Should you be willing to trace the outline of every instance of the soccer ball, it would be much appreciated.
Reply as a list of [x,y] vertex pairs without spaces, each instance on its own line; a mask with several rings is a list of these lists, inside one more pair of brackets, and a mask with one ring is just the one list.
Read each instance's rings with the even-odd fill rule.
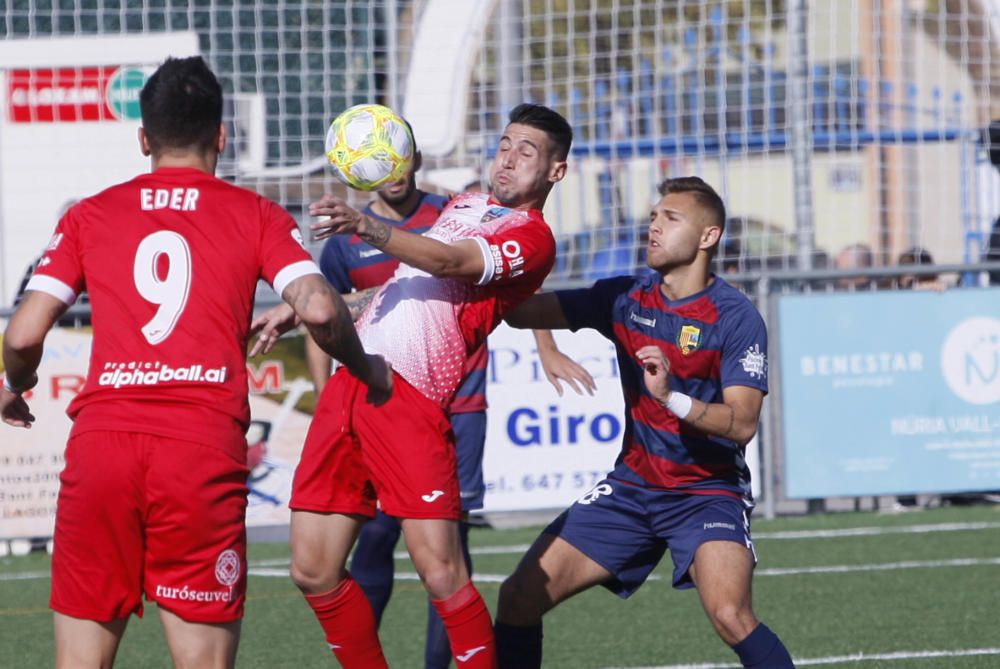
[[401,180],[411,168],[414,151],[414,143],[409,129],[405,122],[389,108],[375,104],[360,104],[345,110],[333,121],[327,133],[325,143],[326,155],[337,177],[350,187],[364,191],[374,190],[385,184]]

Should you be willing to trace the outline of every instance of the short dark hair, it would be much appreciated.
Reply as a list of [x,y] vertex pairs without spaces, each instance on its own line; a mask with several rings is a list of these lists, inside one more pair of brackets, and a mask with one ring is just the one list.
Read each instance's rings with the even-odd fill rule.
[[169,148],[191,148],[204,150],[212,147],[222,120],[222,88],[215,76],[200,56],[185,58],[169,58],[152,74],[140,93],[140,105],[143,127],[153,152]]
[[713,224],[725,231],[726,213],[725,206],[721,198],[713,188],[699,177],[689,176],[688,177],[666,178],[658,187],[658,191],[661,197],[673,193],[690,193],[695,197],[699,204],[709,209],[714,219]]
[[510,111],[508,123],[526,125],[544,131],[554,145],[554,156],[559,160],[566,160],[572,143],[573,133],[571,126],[564,117],[557,112],[545,106],[531,103],[522,103]]
[[934,265],[933,258],[929,251],[919,246],[915,246],[908,249],[901,254],[898,260],[898,264],[903,265],[915,264],[918,265]]

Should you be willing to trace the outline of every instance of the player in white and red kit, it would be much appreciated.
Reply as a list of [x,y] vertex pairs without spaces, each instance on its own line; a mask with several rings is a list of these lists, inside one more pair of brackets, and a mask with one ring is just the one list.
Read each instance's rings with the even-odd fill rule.
[[[322,238],[331,234],[353,234],[402,262],[393,277],[373,293],[358,294],[371,300],[357,325],[367,350],[380,352],[394,367],[394,395],[388,403],[374,410],[356,401],[356,384],[342,371],[334,375],[321,396],[296,476],[292,499],[292,576],[314,610],[333,651],[344,667],[385,667],[370,606],[344,565],[362,522],[375,514],[376,498],[385,514],[400,518],[410,556],[445,626],[458,668],[495,667],[495,647],[489,612],[469,578],[460,549],[458,525],[460,505],[453,439],[445,409],[462,379],[464,363],[509,310],[538,290],[554,262],[555,242],[540,212],[553,185],[564,177],[572,132],[565,120],[550,108],[523,104],[512,111],[491,168],[492,197],[482,193],[465,193],[453,199],[427,233],[418,236],[356,211],[330,195],[310,207],[310,213],[331,218],[313,226]],[[281,321],[280,315],[269,318],[268,331]]]
[[74,422],[68,443],[56,518],[50,605],[55,612],[56,666],[110,666],[131,613],[143,614],[142,596],[158,603],[170,652],[177,666],[233,667],[245,594],[246,429],[249,423],[245,354],[258,279],[270,282],[327,350],[372,387],[374,401],[386,401],[392,380],[382,359],[364,353],[342,299],[322,277],[303,246],[294,220],[275,203],[213,177],[217,159],[225,144],[221,86],[200,57],[168,61],[152,75],[140,94],[143,123],[138,135],[144,155],[152,155],[152,172],[112,187],[71,207],[61,220],[5,333],[3,355],[6,373],[0,407],[5,423],[29,428],[33,418],[21,394],[34,384],[45,333],[84,289],[90,295],[94,338],[87,381],[67,411]]
[[[482,467],[487,427],[486,398],[488,351],[485,343],[467,357],[462,381],[446,408],[454,434],[457,471],[463,515],[459,527],[463,555],[470,574],[474,570],[468,544],[470,525],[466,520],[470,511],[482,508],[485,495],[485,486]],[[393,592],[396,548],[401,536],[401,521],[378,510],[374,518],[363,525],[352,554],[349,571],[370,601],[377,624],[381,620]],[[320,268],[332,285],[344,294],[378,288],[392,277],[399,265],[399,260],[382,252],[354,235],[336,235],[326,240],[318,260]],[[413,233],[422,234],[430,229],[448,203],[448,198],[425,192],[417,187],[416,175],[422,164],[421,153],[414,144],[414,162],[404,178],[381,187],[362,213]],[[593,392],[594,380],[587,371],[559,351],[549,330],[534,332],[540,362],[546,375],[561,395],[563,381],[580,393],[585,390]],[[452,663],[452,654],[445,628],[435,608],[428,602],[427,633],[423,669],[447,669]],[[317,395],[321,393],[331,375],[330,358],[306,338],[306,357]]]

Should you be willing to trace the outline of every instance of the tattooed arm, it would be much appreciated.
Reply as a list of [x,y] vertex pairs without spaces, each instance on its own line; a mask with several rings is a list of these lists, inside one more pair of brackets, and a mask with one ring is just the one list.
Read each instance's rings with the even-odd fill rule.
[[723,403],[708,403],[690,397],[679,406],[670,398],[669,377],[669,362],[658,346],[644,346],[635,353],[644,367],[644,382],[651,395],[669,411],[674,412],[680,420],[708,434],[732,440],[742,445],[748,443],[757,431],[764,392],[747,386],[730,386],[723,389]]
[[310,215],[327,218],[310,226],[316,240],[325,239],[335,234],[355,234],[368,243],[406,264],[438,277],[446,277],[477,281],[481,278],[485,270],[485,263],[480,245],[474,240],[461,240],[450,244],[400,229],[368,216],[352,208],[341,199],[331,195],[325,195],[322,199],[309,206]]
[[251,333],[261,333],[250,355],[268,351],[280,334],[289,330],[299,322],[304,324],[315,343],[324,351],[344,364],[352,373],[369,387],[369,400],[378,405],[387,401],[391,390],[391,370],[380,356],[366,354],[357,335],[349,310],[343,299],[320,274],[309,274],[294,280],[283,290],[282,297],[287,304],[270,310],[251,323]]
[[[316,395],[321,394],[331,374],[331,357],[307,334],[305,342],[305,357],[308,370],[314,385]],[[380,287],[373,287],[365,290],[343,295],[343,299],[350,312],[352,320],[357,322],[367,305],[371,302]]]
[[357,321],[361,315],[374,298],[382,286],[375,286],[366,289],[347,294],[342,296],[350,312],[353,321]]

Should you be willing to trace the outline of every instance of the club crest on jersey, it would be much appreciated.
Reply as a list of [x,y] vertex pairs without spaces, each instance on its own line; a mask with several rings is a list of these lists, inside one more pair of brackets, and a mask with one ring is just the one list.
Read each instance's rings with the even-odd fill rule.
[[480,222],[485,223],[500,218],[510,212],[510,210],[503,207],[490,207],[482,216]]
[[677,344],[683,355],[687,355],[700,346],[701,340],[700,336],[701,332],[699,328],[689,325],[682,326],[678,337]]

